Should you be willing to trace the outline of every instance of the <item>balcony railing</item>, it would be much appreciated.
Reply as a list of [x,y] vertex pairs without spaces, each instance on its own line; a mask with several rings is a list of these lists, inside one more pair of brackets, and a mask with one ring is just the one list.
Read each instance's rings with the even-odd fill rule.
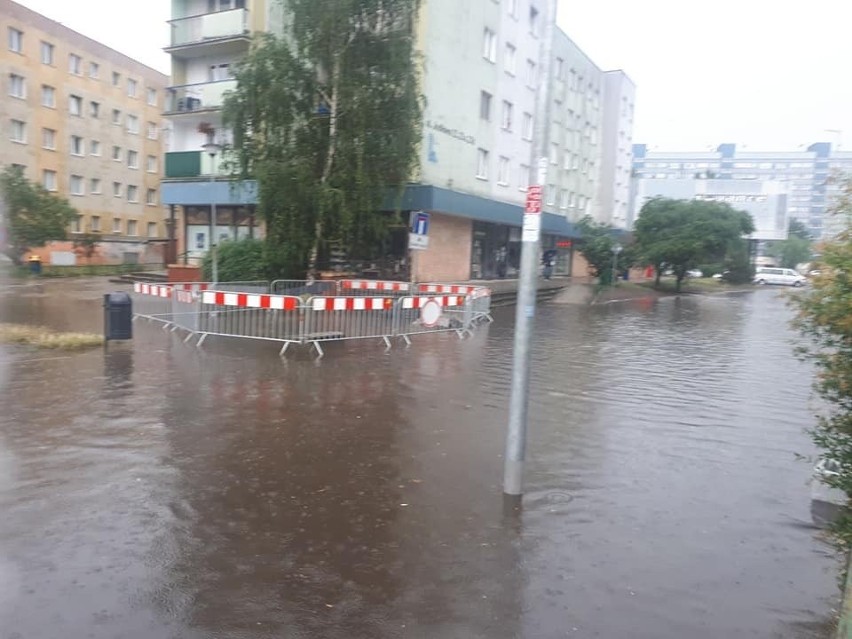
[[235,79],[228,79],[219,81],[170,87],[168,91],[166,106],[166,113],[180,113],[211,110],[221,108],[223,104],[225,93],[236,89],[237,84]]
[[176,47],[211,42],[235,37],[246,36],[248,32],[248,11],[244,9],[234,9],[178,19],[170,21],[172,29],[171,47]]
[[225,159],[221,153],[212,159],[209,154],[202,151],[186,151],[182,152],[170,152],[165,154],[165,177],[173,179],[209,177],[214,171],[217,176],[222,176],[226,175],[223,165]]

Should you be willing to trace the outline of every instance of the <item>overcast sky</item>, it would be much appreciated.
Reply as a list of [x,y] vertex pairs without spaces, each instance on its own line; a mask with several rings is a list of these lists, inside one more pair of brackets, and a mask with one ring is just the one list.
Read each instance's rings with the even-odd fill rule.
[[[794,150],[815,141],[842,142],[852,150],[852,4],[846,0],[560,0],[559,24],[601,68],[623,68],[638,86],[634,140],[667,150],[697,150],[732,141],[755,150]],[[160,51],[166,41],[170,0],[18,0],[24,5],[167,73],[169,69],[168,57]]]

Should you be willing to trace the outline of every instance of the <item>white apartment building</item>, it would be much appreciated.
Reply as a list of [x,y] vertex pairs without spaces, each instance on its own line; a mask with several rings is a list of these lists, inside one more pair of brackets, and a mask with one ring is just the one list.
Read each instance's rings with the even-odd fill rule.
[[605,72],[605,88],[600,179],[596,204],[597,208],[595,217],[600,221],[621,229],[627,229],[630,216],[632,159],[632,135],[634,119],[635,97],[636,88],[633,82],[622,70]]
[[[422,0],[415,32],[422,65],[421,78],[424,106],[420,169],[407,189],[402,208],[431,213],[429,249],[416,252],[411,269],[418,279],[460,280],[513,274],[519,261],[522,208],[530,175],[537,89],[543,82],[540,59],[549,3],[545,0]],[[253,32],[280,30],[283,20],[272,11],[279,4],[271,0],[172,0],[172,39],[173,76],[167,115],[172,123],[171,149],[166,158],[166,181],[163,186],[164,202],[183,212],[186,251],[201,256],[210,246],[210,203],[217,201],[216,238],[239,237],[253,232],[255,194],[250,184],[236,190],[224,179],[209,183],[217,168],[202,148],[208,137],[198,129],[206,125],[216,130],[217,142],[229,139],[221,129],[222,95],[234,85],[231,66],[248,52]],[[610,79],[565,34],[556,29],[551,64],[550,153],[543,220],[543,247],[562,249],[561,271],[570,272],[572,241],[577,235],[574,223],[588,213],[610,222],[621,218],[616,206],[627,199],[607,192],[620,182],[614,168],[603,178],[602,167],[627,165],[632,128],[633,84],[619,71]],[[605,135],[605,116],[608,112],[619,129],[615,135]],[[620,102],[614,109],[604,107],[609,98]]]

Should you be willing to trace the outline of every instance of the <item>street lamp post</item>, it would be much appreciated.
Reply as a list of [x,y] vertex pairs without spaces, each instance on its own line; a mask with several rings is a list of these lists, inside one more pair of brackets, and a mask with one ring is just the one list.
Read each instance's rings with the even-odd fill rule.
[[215,190],[215,159],[222,146],[211,140],[202,147],[210,157],[211,162],[210,171],[210,187],[211,205],[209,231],[210,231],[210,245],[212,264],[212,276],[213,284],[218,284],[218,264],[216,235],[218,223]]
[[616,243],[611,249],[613,254],[612,277],[612,283],[613,287],[616,283],[617,277],[617,271],[618,255],[622,252],[623,248],[620,244]]

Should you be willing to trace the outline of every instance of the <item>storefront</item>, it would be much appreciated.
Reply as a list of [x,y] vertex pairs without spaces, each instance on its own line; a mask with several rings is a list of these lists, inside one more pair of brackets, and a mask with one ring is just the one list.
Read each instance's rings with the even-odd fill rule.
[[[255,216],[255,207],[251,205],[237,206],[224,205],[216,207],[216,219],[212,229],[217,244],[230,240],[242,239],[257,236],[257,232]],[[211,245],[211,206],[184,206],[184,222],[185,254],[187,258],[202,258]]]

